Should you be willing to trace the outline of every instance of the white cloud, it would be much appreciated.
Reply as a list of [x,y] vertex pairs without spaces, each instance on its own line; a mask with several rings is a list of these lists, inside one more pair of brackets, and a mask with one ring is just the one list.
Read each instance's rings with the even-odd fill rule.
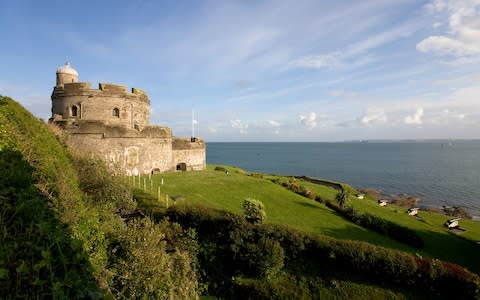
[[268,122],[271,126],[275,127],[279,127],[280,125],[280,123],[274,120],[269,120]]
[[310,129],[317,127],[317,115],[315,112],[311,112],[307,115],[300,115],[299,118],[300,124]]
[[480,52],[480,48],[476,48],[461,41],[451,38],[444,36],[430,36],[417,44],[416,48],[418,51],[426,53],[431,52],[443,55],[464,56],[474,54]]
[[311,68],[319,69],[322,68],[332,68],[337,67],[343,64],[340,58],[340,53],[328,53],[330,54],[311,55],[305,56],[297,59],[290,62],[290,67]]
[[446,11],[449,15],[448,24],[448,30],[442,35],[437,35],[428,37],[418,43],[416,49],[421,52],[460,57],[476,55],[480,55],[480,0],[451,0],[449,1],[435,0],[427,5],[427,10],[432,14]]
[[444,24],[441,22],[436,22],[431,26],[435,29],[436,29],[442,26]]
[[337,68],[346,66],[351,67],[355,67],[365,65],[373,62],[374,60],[370,54],[371,50],[375,49],[387,44],[409,36],[415,29],[416,23],[406,23],[400,25],[370,36],[368,36],[349,45],[340,51],[329,52],[325,54],[311,55],[307,55],[291,61],[289,65],[291,67],[320,69],[321,68]]
[[249,125],[244,123],[240,120],[238,119],[234,119],[236,120],[230,120],[231,127],[235,129],[239,129],[240,134],[247,134],[248,132],[247,128],[248,130]]
[[423,108],[418,108],[415,113],[414,115],[410,115],[406,117],[405,118],[404,120],[405,124],[412,125],[418,125],[422,124],[422,118],[424,114],[424,112]]
[[382,109],[375,108],[371,108],[367,110],[367,111],[361,119],[361,123],[367,126],[372,126],[376,124],[383,124],[387,122],[387,117],[384,110]]

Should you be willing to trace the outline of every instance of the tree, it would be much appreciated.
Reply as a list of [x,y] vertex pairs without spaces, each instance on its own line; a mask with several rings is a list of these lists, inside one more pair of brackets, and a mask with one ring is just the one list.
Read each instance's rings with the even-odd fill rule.
[[262,202],[258,200],[249,198],[248,198],[246,199],[245,199],[243,204],[244,212],[245,219],[249,222],[253,224],[262,224],[266,218],[266,213],[264,210],[264,206]]
[[340,208],[344,209],[346,205],[348,198],[348,192],[344,189],[342,189],[336,196],[336,200]]

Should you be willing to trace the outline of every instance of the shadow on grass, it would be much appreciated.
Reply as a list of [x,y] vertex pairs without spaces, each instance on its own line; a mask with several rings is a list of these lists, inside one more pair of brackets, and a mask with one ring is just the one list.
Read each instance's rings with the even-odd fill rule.
[[306,207],[311,208],[317,209],[321,209],[322,208],[317,205],[312,204],[314,203],[306,202],[296,201],[295,204]]

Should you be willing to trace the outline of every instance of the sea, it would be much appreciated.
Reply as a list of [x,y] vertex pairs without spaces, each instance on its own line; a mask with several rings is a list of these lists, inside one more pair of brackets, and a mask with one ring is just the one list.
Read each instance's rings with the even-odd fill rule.
[[291,143],[249,142],[229,143],[211,142],[207,143],[207,163],[236,166],[252,172],[286,175],[302,175],[347,183],[356,188],[373,188],[387,195],[407,195],[420,197],[419,206],[428,207],[459,206],[465,209],[477,219],[480,214],[480,140],[447,140],[445,141],[393,141],[333,142]]

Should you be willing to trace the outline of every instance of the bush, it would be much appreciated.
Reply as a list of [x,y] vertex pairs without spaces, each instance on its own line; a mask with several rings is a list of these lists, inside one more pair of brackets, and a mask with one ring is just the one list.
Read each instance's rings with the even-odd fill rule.
[[167,244],[164,233],[160,230],[160,226],[153,223],[149,218],[145,219],[132,221],[120,231],[116,232],[110,249],[111,255],[109,263],[114,274],[111,287],[114,294],[117,298],[142,299],[197,299],[197,281],[195,271],[192,266],[189,254],[174,248],[171,253],[167,253]]
[[415,286],[420,288],[431,287],[431,292],[443,295],[450,295],[453,291],[446,282],[452,280],[456,298],[469,299],[478,297],[480,280],[478,276],[456,265],[437,261],[430,263],[428,259],[422,259],[400,251],[388,249],[363,242],[338,240],[317,234],[306,233],[284,226],[269,224],[254,226],[233,214],[203,207],[176,207],[168,211],[170,218],[197,230],[201,244],[200,263],[202,268],[206,273],[204,278],[209,282],[210,292],[216,295],[231,298],[237,295],[255,295],[250,288],[263,294],[267,298],[276,294],[264,280],[265,286],[259,287],[261,278],[249,282],[255,286],[241,284],[232,278],[251,276],[258,278],[268,277],[274,281],[287,272],[299,272],[303,274],[318,272],[341,272],[356,274],[368,281],[396,284],[405,287]]
[[279,242],[268,237],[260,232],[255,228],[250,228],[247,226],[243,226],[233,230],[230,234],[230,246],[236,264],[241,272],[242,273],[249,276],[269,278],[274,276],[280,271],[284,264],[284,251]]
[[136,203],[133,199],[133,195],[129,187],[121,181],[120,177],[113,176],[112,171],[106,166],[104,162],[97,158],[80,155],[74,155],[72,158],[78,177],[80,187],[96,205],[103,205],[110,209],[114,212],[118,212],[123,210],[130,211],[136,209]]
[[216,171],[226,172],[225,173],[227,172],[227,169],[221,166],[217,166],[213,169]]
[[264,206],[262,202],[258,200],[248,198],[246,199],[245,199],[243,204],[244,212],[244,216],[246,220],[252,224],[261,224],[265,221],[266,217],[266,213],[264,210]]
[[344,189],[341,190],[341,191],[337,193],[335,199],[337,202],[340,208],[343,209],[346,207],[348,199],[348,192]]

